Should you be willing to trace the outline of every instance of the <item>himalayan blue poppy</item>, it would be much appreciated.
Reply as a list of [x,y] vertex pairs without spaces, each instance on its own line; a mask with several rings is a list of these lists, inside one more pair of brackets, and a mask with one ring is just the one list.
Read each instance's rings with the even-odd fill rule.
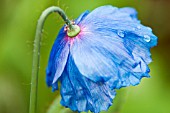
[[135,9],[129,7],[123,8],[119,8],[108,5],[106,6],[102,6],[92,11],[93,12],[86,11],[79,16],[74,22],[80,27],[80,32],[76,36],[72,37],[68,36],[65,30],[65,24],[61,29],[55,41],[50,54],[48,65],[46,71],[46,81],[48,86],[52,87],[53,91],[58,90],[58,81],[60,84],[61,104],[66,107],[70,108],[71,110],[80,112],[85,111],[89,111],[97,113],[103,110],[108,110],[109,106],[111,106],[114,98],[116,94],[115,89],[120,89],[121,87],[134,86],[140,83],[141,79],[144,77],[150,77],[149,73],[150,71],[148,64],[152,61],[151,56],[150,49],[157,44],[157,37],[152,33],[152,29],[141,24],[137,17],[137,13]]

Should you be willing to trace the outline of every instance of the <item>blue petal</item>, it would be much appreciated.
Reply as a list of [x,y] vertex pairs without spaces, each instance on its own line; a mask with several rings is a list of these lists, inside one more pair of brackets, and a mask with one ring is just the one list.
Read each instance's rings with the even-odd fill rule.
[[79,24],[89,13],[88,9],[87,11],[86,11],[79,16],[75,21],[75,24]]
[[[85,36],[81,35],[81,38],[75,38],[72,46],[70,52],[74,59],[75,63],[82,75],[83,75],[96,82],[101,81],[106,81],[118,73],[116,66],[112,61],[112,59],[114,59],[110,54],[109,51],[106,51],[97,47],[104,43],[106,47],[108,46],[105,42],[108,40],[99,39],[97,33],[95,36],[91,34],[86,34]],[[118,49],[121,51],[123,51],[116,46],[114,47]],[[114,43],[109,43],[112,45],[115,43],[113,42]],[[125,58],[124,55],[121,55],[121,56]],[[111,59],[107,57],[111,56]],[[117,51],[116,49],[115,53]]]
[[112,101],[116,94],[114,90],[110,90],[110,89],[106,84],[99,82],[100,83],[96,83],[92,81],[81,75],[81,74],[77,69],[76,65],[75,65],[73,60],[71,56],[70,56],[67,63],[67,68],[65,69],[63,74],[60,79],[61,83],[61,88],[60,92],[62,97],[61,104],[64,106],[68,107],[74,111],[76,111],[80,112],[84,111],[86,112],[90,110],[92,112],[97,113],[103,110],[107,110],[108,108],[112,103]]
[[65,39],[63,38],[65,37],[64,28],[62,28],[59,33],[58,36],[58,38],[56,39],[51,51],[49,60],[48,65],[46,69],[46,81],[48,86],[53,86],[53,90],[58,89],[58,85],[56,84],[54,84],[58,79],[61,75],[65,67],[67,59],[69,52],[69,42]]
[[85,17],[80,23],[80,26],[83,26],[81,35],[77,38],[75,38],[72,46],[70,52],[73,58],[78,69],[82,75],[95,82],[108,82],[111,88],[118,88],[127,86],[132,85],[138,85],[142,77],[149,77],[149,69],[148,65],[151,61],[150,48],[157,44],[157,37],[153,34],[151,29],[140,24],[136,17],[136,11],[131,8],[126,8],[120,9],[110,6],[103,6],[96,9]]
[[135,9],[131,8],[120,8],[119,10],[119,8],[108,5],[104,6],[102,6],[97,8],[87,15],[84,20],[79,23],[83,23],[80,25],[85,25],[90,24],[87,22],[91,22],[96,21],[97,23],[96,19],[99,20],[103,21],[103,20],[107,21],[105,20],[109,19],[113,21],[127,21],[125,22],[130,21],[132,21],[138,23],[141,21],[137,21],[137,13]]
[[[58,83],[56,82],[61,75],[63,71],[66,64],[67,59],[69,52],[69,43],[71,43],[67,40],[63,38],[67,35],[66,34],[64,31],[64,26],[63,26],[60,31],[56,39],[51,51],[49,60],[48,65],[46,71],[46,82],[48,86],[52,86],[53,87],[53,91],[54,91],[58,89]],[[81,21],[88,15],[89,11],[86,11],[80,15],[75,21],[76,24],[79,24],[80,20]]]
[[127,7],[123,7],[125,8],[121,8],[118,10],[122,13],[125,13],[129,15],[130,15],[131,18],[137,19],[137,11],[133,8]]

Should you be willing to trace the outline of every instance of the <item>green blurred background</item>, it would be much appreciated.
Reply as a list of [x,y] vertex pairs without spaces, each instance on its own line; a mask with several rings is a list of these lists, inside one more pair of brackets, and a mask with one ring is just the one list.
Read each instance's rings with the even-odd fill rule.
[[[169,70],[170,59],[170,0],[80,0],[32,0],[1,0],[0,3],[0,113],[28,113],[29,105],[30,80],[31,78],[32,56],[33,43],[35,31],[37,20],[44,9],[50,6],[59,6],[64,9],[70,19],[74,19],[84,11],[88,9],[91,10],[99,6],[109,4],[119,7],[130,6],[136,8],[139,14],[138,15],[143,24],[152,28],[154,33],[159,37],[159,41],[158,46],[152,49],[152,53],[153,61],[150,65],[151,71],[151,79],[143,79],[140,85],[133,87],[126,88],[125,94],[122,95],[119,91],[115,102],[109,111],[109,113],[113,113],[115,105],[119,107],[119,113],[170,113],[170,68]],[[38,113],[45,113],[49,108],[53,101],[59,94],[59,92],[52,93],[50,88],[47,88],[45,81],[45,68],[47,64],[49,53],[56,36],[60,28],[64,23],[59,16],[55,14],[51,14],[46,21],[44,28],[41,51],[40,70],[39,84],[38,97]],[[60,106],[58,98],[55,103],[58,103],[52,107],[56,113],[69,113],[70,111]],[[52,110],[47,113],[54,113]]]

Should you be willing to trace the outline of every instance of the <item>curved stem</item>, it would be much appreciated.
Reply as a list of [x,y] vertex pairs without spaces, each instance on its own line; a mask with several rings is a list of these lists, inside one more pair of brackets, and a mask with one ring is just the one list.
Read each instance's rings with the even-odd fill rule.
[[51,12],[56,12],[62,17],[65,22],[69,27],[70,28],[72,28],[72,26],[71,22],[67,17],[63,10],[58,7],[53,6],[48,8],[42,13],[42,14],[39,19],[38,22],[36,30],[35,38],[34,43],[33,58],[32,75],[31,85],[30,98],[30,102],[29,113],[36,113],[37,100],[38,84],[38,79],[39,69],[40,53],[40,45],[44,23],[49,14],[53,13]]

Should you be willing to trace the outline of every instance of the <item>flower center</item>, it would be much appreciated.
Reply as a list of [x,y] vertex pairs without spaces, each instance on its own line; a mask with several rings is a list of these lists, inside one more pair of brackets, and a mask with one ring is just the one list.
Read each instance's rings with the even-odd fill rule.
[[73,37],[77,36],[78,35],[80,31],[80,27],[77,25],[72,25],[72,28],[71,29],[67,28],[67,35],[72,38]]

